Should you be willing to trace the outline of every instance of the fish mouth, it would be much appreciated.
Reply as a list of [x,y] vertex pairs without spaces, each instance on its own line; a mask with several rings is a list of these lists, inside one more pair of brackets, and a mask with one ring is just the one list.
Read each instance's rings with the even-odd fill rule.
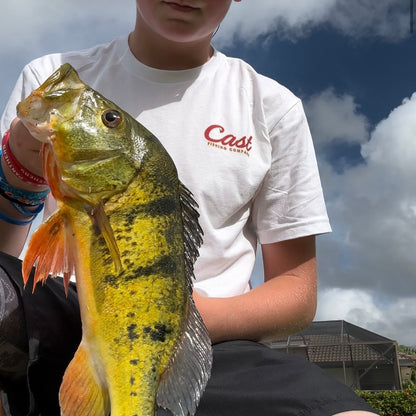
[[54,126],[59,123],[72,119],[75,115],[77,111],[79,99],[85,86],[78,76],[74,69],[68,64],[64,64],[47,79],[43,84],[17,105],[17,114],[32,135],[34,137],[42,142],[50,142],[54,135]]
[[51,124],[51,111],[45,105],[44,99],[36,90],[28,97],[17,105],[17,115],[31,134],[35,138],[42,142],[48,142],[53,134],[53,130]]

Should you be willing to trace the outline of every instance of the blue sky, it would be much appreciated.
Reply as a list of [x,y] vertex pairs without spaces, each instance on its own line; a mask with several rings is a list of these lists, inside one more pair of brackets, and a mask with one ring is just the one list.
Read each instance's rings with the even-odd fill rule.
[[[246,59],[257,71],[276,79],[302,98],[313,135],[333,233],[318,238],[319,273],[319,305],[316,319],[344,319],[409,345],[416,345],[416,35],[410,33],[409,0],[258,0],[243,0],[232,5],[231,11],[214,38],[215,46],[228,54]],[[0,16],[1,62],[0,106],[3,107],[21,69],[26,62],[45,53],[78,49],[105,42],[130,31],[134,24],[135,4],[134,0],[119,0],[116,9],[110,0],[73,1],[19,0],[5,5]],[[261,279],[260,267],[257,263],[254,274],[255,283]]]

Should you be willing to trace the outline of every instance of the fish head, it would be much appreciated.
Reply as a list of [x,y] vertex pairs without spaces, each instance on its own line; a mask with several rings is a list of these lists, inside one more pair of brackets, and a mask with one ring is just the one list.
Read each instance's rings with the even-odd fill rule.
[[43,150],[44,174],[56,199],[72,198],[81,200],[93,206],[115,194],[123,191],[135,175],[146,148],[134,136],[134,126],[137,122],[115,104],[82,82],[74,68],[69,64],[64,64],[56,71],[39,87],[17,106],[18,115],[33,136],[44,143]]

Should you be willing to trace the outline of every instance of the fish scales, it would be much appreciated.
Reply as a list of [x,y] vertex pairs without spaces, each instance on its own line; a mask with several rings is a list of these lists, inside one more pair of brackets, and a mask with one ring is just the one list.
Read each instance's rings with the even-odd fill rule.
[[209,377],[212,359],[209,335],[193,303],[192,288],[193,263],[202,240],[191,193],[179,181],[173,162],[159,141],[141,125],[115,105],[84,84],[70,65],[65,64],[18,106],[18,114],[33,135],[43,142],[44,172],[60,208],[32,237],[22,266],[25,280],[33,263],[37,263],[35,282],[63,273],[66,285],[71,274],[75,272],[81,313],[83,334],[81,343],[64,376],[60,392],[62,415],[154,416],[157,404],[171,410],[174,415],[193,415]]

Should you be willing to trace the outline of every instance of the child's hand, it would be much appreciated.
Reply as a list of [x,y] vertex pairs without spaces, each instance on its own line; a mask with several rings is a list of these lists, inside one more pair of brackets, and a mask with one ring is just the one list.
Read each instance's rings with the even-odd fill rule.
[[[25,168],[39,176],[43,176],[41,155],[40,153],[41,143],[31,136],[29,132],[20,120],[17,118],[12,121],[10,128],[10,132],[9,143],[10,149],[14,156]],[[4,172],[9,183],[18,188],[35,191],[41,190],[39,187],[21,180],[8,169],[6,168]]]

